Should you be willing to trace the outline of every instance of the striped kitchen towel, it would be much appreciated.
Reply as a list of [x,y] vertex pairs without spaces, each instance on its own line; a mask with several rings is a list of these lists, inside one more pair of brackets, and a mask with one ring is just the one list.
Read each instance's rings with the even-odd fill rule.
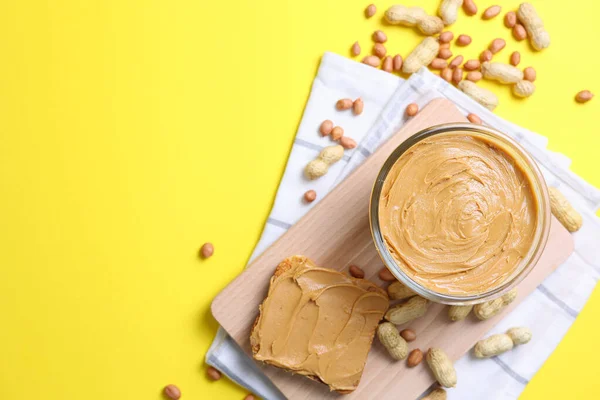
[[[503,331],[512,326],[529,326],[534,334],[532,341],[524,348],[520,348],[488,360],[475,360],[468,353],[455,364],[459,375],[465,377],[456,388],[448,391],[448,399],[516,399],[529,381],[556,347],[573,322],[591,294],[600,276],[600,219],[594,214],[600,205],[600,192],[569,170],[570,160],[563,155],[548,150],[546,138],[502,119],[472,100],[454,87],[423,68],[407,80],[331,53],[326,53],[323,57],[270,215],[252,259],[261,253],[319,201],[306,205],[301,200],[304,192],[312,188],[322,197],[359,165],[406,122],[405,109],[409,103],[417,103],[421,108],[433,99],[443,97],[453,102],[465,115],[472,112],[478,115],[484,123],[510,135],[529,151],[538,163],[549,185],[559,187],[584,218],[583,228],[574,234],[575,253],[514,310],[495,327],[490,334]],[[240,385],[266,399],[283,399],[284,397],[253,362],[223,330],[220,329],[206,356],[206,362],[220,370]],[[318,133],[320,123],[334,115],[335,123],[345,127],[345,134],[355,139],[360,146],[346,152],[343,160],[333,165],[327,175],[315,181],[307,181],[302,174],[303,168],[324,147],[330,145],[330,139],[321,137]],[[367,105],[361,118],[353,118],[351,113],[336,113],[334,107],[337,99],[362,97]]]

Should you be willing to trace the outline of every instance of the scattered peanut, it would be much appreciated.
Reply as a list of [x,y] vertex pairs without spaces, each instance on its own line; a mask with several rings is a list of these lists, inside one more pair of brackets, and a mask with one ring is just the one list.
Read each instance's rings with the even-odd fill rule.
[[330,134],[334,126],[332,121],[330,120],[324,120],[320,126],[319,131],[320,132],[322,136],[326,136]]
[[393,70],[396,71],[400,71],[402,67],[403,61],[402,56],[398,54],[394,56],[393,61]]
[[550,44],[550,40],[549,33],[545,30],[543,22],[532,4],[528,3],[521,3],[516,14],[518,18],[525,28],[531,41],[532,46],[539,51],[547,48]]
[[365,10],[365,16],[368,18],[370,18],[375,15],[375,14],[377,10],[375,5],[373,4],[369,4]]
[[453,70],[452,81],[456,84],[457,84],[462,80],[463,76],[463,72],[462,68],[457,68]]
[[171,384],[164,387],[163,392],[166,397],[172,400],[177,400],[181,398],[181,393],[180,389],[176,386],[172,384]]
[[481,72],[479,71],[471,71],[467,73],[466,79],[472,82],[476,82],[482,79],[483,76]]
[[372,36],[373,41],[379,43],[385,43],[387,40],[387,36],[384,32],[380,30],[375,30]]
[[516,298],[518,293],[516,288],[514,288],[502,296],[500,297],[504,300],[504,304],[507,305],[508,305],[513,302]]
[[421,399],[422,400],[447,400],[447,394],[445,390],[441,388],[437,388],[429,393],[429,394]]
[[306,202],[310,203],[314,201],[316,199],[317,195],[316,191],[312,190],[309,190],[304,193],[304,198]]
[[524,26],[518,23],[513,26],[512,30],[512,34],[514,38],[518,41],[521,41],[527,38],[527,32]]
[[445,81],[450,82],[452,79],[452,71],[450,68],[446,68],[440,72],[440,75]]
[[439,42],[442,43],[448,43],[453,39],[454,35],[451,31],[444,31],[446,32],[442,32],[439,37]]
[[419,108],[417,104],[415,103],[410,103],[406,108],[406,114],[410,117],[411,117],[415,116],[418,112]]
[[451,50],[449,49],[440,49],[438,53],[438,57],[445,60],[446,60],[453,56],[451,55],[453,54]]
[[332,146],[328,146],[322,150],[317,158],[308,163],[305,169],[305,174],[308,179],[313,180],[318,178],[326,174],[330,166],[335,163],[339,161],[343,156],[344,152],[344,148],[340,145],[336,145]]
[[215,368],[211,366],[208,366],[206,373],[208,378],[213,381],[216,381],[220,379],[222,375],[220,371],[219,371]]
[[331,134],[331,136],[332,140],[336,141],[340,140],[343,136],[344,135],[344,131],[342,127],[338,126],[336,126],[332,129]]
[[587,90],[583,90],[583,91],[578,92],[575,97],[575,100],[579,103],[585,103],[592,99],[594,95],[593,94],[591,91]]
[[481,104],[488,109],[493,110],[498,104],[498,99],[496,95],[492,92],[486,89],[482,88],[478,86],[474,83],[467,80],[463,80],[458,84],[458,88],[468,95],[476,101]]
[[456,44],[460,46],[465,46],[469,45],[472,41],[472,38],[468,35],[463,34],[459,35],[456,41]]
[[536,79],[537,73],[536,75],[536,70],[532,67],[528,67],[524,69],[524,79],[530,81],[530,82],[534,82]]
[[506,333],[511,339],[514,345],[520,345],[528,343],[532,337],[532,333],[530,329],[525,327],[516,327],[509,329]]
[[212,243],[208,242],[203,244],[200,251],[202,258],[206,258],[204,259],[211,257],[214,253],[214,247]]
[[[457,321],[464,320],[469,314],[472,310],[473,306],[468,304],[467,306],[450,306],[448,310],[448,316],[451,321]],[[471,120],[470,116],[474,116],[478,118],[475,114],[469,114],[467,118],[473,123],[482,123],[480,119],[479,122],[475,122]]]
[[383,44],[379,43],[375,43],[373,47],[373,51],[372,51],[374,55],[381,59],[382,58],[386,55],[387,51],[387,50]]
[[490,50],[492,54],[496,54],[504,48],[506,44],[505,40],[500,38],[498,38],[493,40],[490,44],[488,48]]
[[401,360],[406,358],[408,353],[408,346],[405,340],[400,335],[397,328],[391,322],[382,322],[377,329],[377,335],[379,340],[388,351],[392,358],[396,360]]
[[450,62],[449,67],[449,68],[453,69],[457,67],[463,63],[464,58],[462,55],[458,55]]
[[440,385],[448,388],[457,386],[457,379],[456,372],[450,359],[443,350],[436,348],[430,348],[427,354],[426,360],[433,374]]
[[478,10],[478,9],[474,1],[475,0],[464,0],[463,5],[463,9],[465,13],[466,14],[470,16],[476,15]]
[[397,280],[396,279],[392,273],[385,267],[383,267],[379,272],[378,274],[379,278],[383,281],[389,282],[393,282]]
[[448,64],[446,60],[441,58],[437,58],[433,60],[429,66],[432,69],[442,70],[442,69],[446,68]]
[[520,63],[521,57],[519,52],[517,51],[513,51],[515,52],[511,53],[510,60],[510,64],[514,66],[516,66]]
[[525,327],[517,327],[509,329],[505,334],[496,334],[477,342],[474,348],[474,355],[478,358],[486,358],[496,356],[512,349],[516,345],[520,345],[528,343],[532,337],[532,331]]
[[450,43],[440,43],[439,48],[441,49],[439,50],[444,49],[449,49],[450,47]]
[[431,37],[427,37],[407,56],[403,64],[402,71],[405,73],[414,73],[422,67],[430,64],[439,52],[439,44],[436,38]]
[[582,217],[573,207],[563,194],[556,188],[550,186],[549,191],[551,210],[552,213],[569,232],[575,232],[579,230],[583,223]]
[[342,110],[347,110],[351,108],[352,108],[353,102],[352,100],[348,98],[343,98],[345,99],[341,99],[336,102],[336,109],[341,111]]
[[517,83],[523,79],[523,72],[519,69],[511,65],[497,62],[484,62],[481,66],[481,70],[484,78],[486,79],[499,81],[499,82],[504,84]]
[[416,26],[423,33],[427,35],[433,35],[442,31],[444,27],[443,21],[438,17],[428,15],[425,10],[419,7],[406,7],[402,5],[394,5],[387,10],[385,14],[385,19],[391,24],[397,25],[398,24],[411,27]]
[[404,303],[394,306],[387,311],[385,315],[385,319],[393,324],[400,325],[418,318],[425,314],[429,305],[429,301],[419,296],[415,296],[410,298]]
[[423,358],[423,354],[421,350],[419,349],[414,349],[409,353],[407,361],[407,367],[412,368],[420,364]]
[[407,342],[411,342],[415,340],[416,338],[416,333],[411,329],[405,329],[401,331],[400,334]]
[[494,316],[500,312],[504,308],[508,305],[513,302],[516,297],[517,293],[517,289],[512,289],[512,290],[500,297],[483,303],[478,304],[474,306],[473,311],[476,317],[480,320],[486,320]]
[[351,265],[349,268],[349,272],[351,276],[356,277],[354,278],[364,279],[365,275],[364,270],[363,270],[359,267],[355,265]]
[[494,5],[489,7],[484,11],[482,15],[482,19],[487,20],[491,19],[497,16],[501,11],[501,6],[497,5]]
[[360,55],[361,52],[361,48],[358,41],[357,41],[352,45],[351,50],[351,54],[354,56],[356,56]]
[[379,57],[371,55],[372,56],[367,56],[363,58],[362,63],[373,67],[377,67],[380,65],[381,61],[381,60]]
[[411,297],[416,295],[412,290],[402,283],[398,281],[395,281],[388,286],[387,290],[389,296],[391,300],[403,300]]
[[383,61],[382,68],[383,71],[390,73],[393,71],[393,61],[391,57],[390,56],[386,56]]
[[339,142],[345,149],[352,149],[357,147],[357,144],[355,140],[351,138],[343,135]]
[[458,13],[458,8],[463,4],[463,0],[442,0],[442,1],[439,7],[438,13],[445,25],[450,25],[456,22]]
[[254,395],[250,393],[251,394],[246,395],[244,398],[244,400],[256,400],[255,396]]
[[485,50],[481,53],[479,58],[481,62],[490,61],[492,60],[493,55],[491,51],[489,50]]
[[504,24],[507,28],[511,28],[514,27],[517,21],[517,17],[515,12],[514,11],[510,11],[506,13],[504,19]]
[[495,356],[503,353],[507,351],[512,349],[514,345],[510,337],[506,334],[495,334],[483,340],[477,342],[474,348],[474,353],[475,357],[480,358],[487,358]]
[[358,115],[362,114],[364,107],[364,103],[362,99],[360,98],[356,98],[358,99],[354,100],[352,107],[354,115]]
[[521,80],[514,85],[512,89],[513,94],[519,97],[524,98],[531,96],[535,91],[535,84],[527,80]]
[[481,63],[480,61],[475,59],[470,59],[472,60],[468,60],[464,65],[464,69],[468,71],[473,71],[479,69],[481,65]]

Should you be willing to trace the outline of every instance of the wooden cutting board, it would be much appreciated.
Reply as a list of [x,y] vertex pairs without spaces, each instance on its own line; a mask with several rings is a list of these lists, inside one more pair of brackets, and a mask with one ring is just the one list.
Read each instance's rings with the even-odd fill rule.
[[[266,296],[270,279],[278,263],[288,256],[299,254],[309,256],[317,265],[347,272],[348,265],[355,264],[365,269],[366,278],[383,285],[376,275],[383,265],[373,244],[369,226],[368,208],[372,185],[381,166],[392,151],[404,140],[421,129],[442,123],[467,121],[453,104],[443,99],[435,99],[359,167],[285,234],[250,265],[216,297],[212,304],[212,314],[250,357],[249,334],[260,304]],[[472,315],[464,321],[451,323],[448,319],[446,307],[438,304],[432,305],[425,316],[407,324],[417,332],[417,340],[409,344],[409,349],[419,348],[424,351],[433,346],[443,348],[454,361],[464,354],[502,318],[521,302],[530,293],[559,265],[573,252],[573,241],[570,234],[553,217],[548,243],[545,251],[534,270],[519,285],[517,299],[499,315],[487,321],[478,321]],[[424,363],[410,370],[404,361],[394,362],[375,338],[359,387],[353,393],[343,396],[344,399],[399,399],[414,400],[431,386],[435,380]],[[258,363],[264,372],[289,399],[334,399],[342,396],[329,392],[327,386],[298,375],[293,375],[274,367]]]

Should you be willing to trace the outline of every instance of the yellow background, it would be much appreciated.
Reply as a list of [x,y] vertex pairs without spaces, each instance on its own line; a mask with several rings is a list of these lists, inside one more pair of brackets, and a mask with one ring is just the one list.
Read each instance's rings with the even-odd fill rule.
[[[349,55],[350,44],[359,39],[364,53],[370,49],[370,33],[381,25],[379,16],[393,1],[380,2],[377,17],[366,21],[362,12],[368,1],[307,0],[303,1],[91,0],[20,1],[3,1],[0,10],[0,399],[159,399],[164,384],[179,384],[186,399],[217,398],[243,399],[245,392],[224,379],[213,384],[204,377],[203,357],[217,327],[208,309],[212,298],[244,267],[268,215],[321,55],[327,50]],[[600,3],[592,0],[574,2],[534,0],[552,35],[552,45],[545,53],[531,53],[526,42],[510,41],[497,60],[506,60],[513,49],[522,52],[522,66],[534,65],[538,71],[537,92],[530,100],[512,99],[508,88],[486,83],[501,96],[497,114],[550,137],[550,146],[574,159],[573,170],[600,187],[598,117],[599,98],[583,106],[572,100],[580,89],[600,90],[597,44]],[[600,326],[600,294],[597,290],[565,339],[526,390],[522,399],[587,398],[599,392],[597,331]],[[474,43],[459,52],[473,58],[495,37],[511,38],[500,17],[488,22],[461,13],[453,32],[472,34]],[[407,55],[420,37],[409,28],[387,27],[389,52]],[[215,243],[215,257],[201,262],[196,253],[204,241]],[[439,1],[405,1],[409,6],[419,3],[432,13]],[[518,5],[518,1],[502,1],[505,11]],[[476,0],[481,10],[493,2]]]

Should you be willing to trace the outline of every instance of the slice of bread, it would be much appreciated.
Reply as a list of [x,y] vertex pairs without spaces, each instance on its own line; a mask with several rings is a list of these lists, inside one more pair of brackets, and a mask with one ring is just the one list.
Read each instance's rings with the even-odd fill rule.
[[269,293],[259,308],[259,314],[254,323],[250,338],[254,358],[258,360],[326,384],[330,389],[344,394],[352,392],[359,384],[378,323],[386,312],[389,304],[387,293],[370,281],[353,278],[334,270],[318,267],[305,256],[293,256],[287,258],[278,265],[270,281]]

